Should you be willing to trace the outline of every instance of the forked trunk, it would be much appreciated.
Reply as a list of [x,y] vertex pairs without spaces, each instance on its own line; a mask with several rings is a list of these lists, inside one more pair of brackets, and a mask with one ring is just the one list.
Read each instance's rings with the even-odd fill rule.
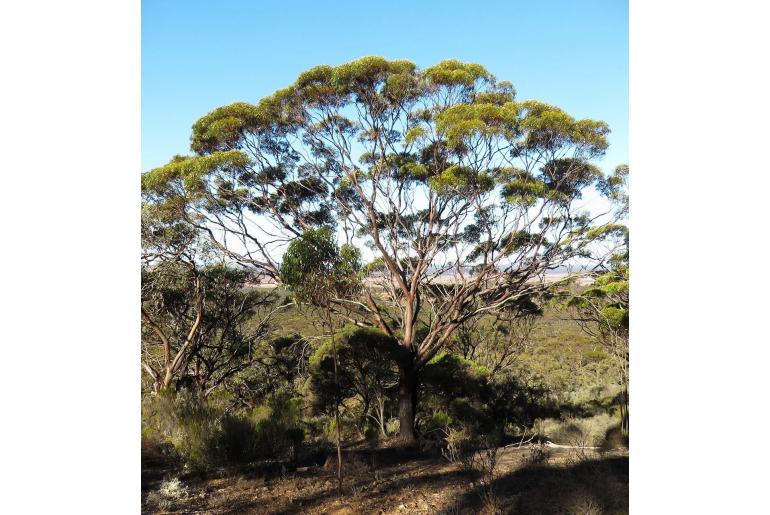
[[399,432],[399,439],[406,444],[416,443],[415,422],[417,395],[418,376],[413,362],[399,365],[399,380],[398,407],[400,427]]

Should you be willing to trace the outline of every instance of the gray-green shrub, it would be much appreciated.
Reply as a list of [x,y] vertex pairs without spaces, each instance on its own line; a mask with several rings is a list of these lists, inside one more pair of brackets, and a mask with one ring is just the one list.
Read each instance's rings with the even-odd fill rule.
[[189,467],[199,470],[205,470],[219,466],[244,464],[262,459],[283,459],[295,455],[304,438],[304,432],[301,427],[299,401],[284,394],[270,395],[266,402],[250,411],[238,414],[226,414],[223,408],[196,395],[183,390],[175,394],[167,393],[147,398],[143,404],[143,432],[170,443],[179,456]]

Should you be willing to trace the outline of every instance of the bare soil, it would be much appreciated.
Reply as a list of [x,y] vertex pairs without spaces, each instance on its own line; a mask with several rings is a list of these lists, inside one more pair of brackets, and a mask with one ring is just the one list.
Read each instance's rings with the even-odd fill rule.
[[[187,473],[152,456],[142,456],[142,513],[253,514],[454,514],[487,513],[560,514],[628,514],[628,450],[618,450],[607,453],[569,449],[552,449],[546,463],[533,464],[531,447],[499,449],[498,464],[491,490],[495,502],[484,501],[486,489],[479,473],[465,470],[459,463],[449,463],[444,457],[395,448],[365,449],[348,449],[345,453],[343,490],[341,496],[337,489],[335,461],[295,468],[278,464],[253,470],[219,471],[205,475]],[[147,500],[148,493],[159,490],[162,479],[180,478],[188,491],[162,510]]]

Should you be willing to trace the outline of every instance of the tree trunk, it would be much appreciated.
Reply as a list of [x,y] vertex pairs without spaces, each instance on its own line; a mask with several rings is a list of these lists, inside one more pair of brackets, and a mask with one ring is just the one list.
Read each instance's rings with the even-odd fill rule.
[[413,360],[409,363],[403,364],[399,364],[399,380],[398,405],[400,427],[399,434],[399,439],[406,444],[412,444],[416,442],[415,423],[418,377]]
[[622,432],[625,436],[629,436],[629,409],[628,392],[627,387],[625,387],[621,394],[621,404],[620,408],[621,418],[621,428]]
[[378,413],[378,422],[381,435],[383,438],[387,436],[385,425],[385,408],[384,395],[380,395],[378,398],[378,407],[377,405]]
[[338,368],[336,347],[333,322],[332,323],[331,312],[327,304],[326,312],[332,346],[334,371],[334,379],[337,392],[335,394],[335,414],[336,436],[337,464],[338,494],[342,492],[341,451],[341,435],[339,409],[340,404],[339,389]]
[[620,410],[621,414],[621,428],[622,432],[625,436],[629,436],[629,405],[628,382],[628,373],[627,364],[625,364],[622,369],[621,374],[621,384],[622,390],[620,398],[621,402]]

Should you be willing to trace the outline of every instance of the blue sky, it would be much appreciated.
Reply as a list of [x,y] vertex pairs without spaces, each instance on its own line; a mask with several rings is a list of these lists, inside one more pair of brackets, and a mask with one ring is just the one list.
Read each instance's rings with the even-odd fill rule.
[[329,1],[143,0],[142,9],[142,171],[164,164],[175,153],[189,153],[190,128],[195,120],[218,106],[237,101],[254,102],[293,82],[299,73],[317,64],[340,64],[365,55],[379,55],[392,59],[409,59],[424,68],[448,57],[481,64],[500,79],[513,82],[520,100],[534,98],[558,105],[577,118],[589,117],[606,121],[611,126],[610,148],[600,165],[606,172],[628,161],[628,6],[626,0],[534,1],[392,1],[375,3],[346,1]]

